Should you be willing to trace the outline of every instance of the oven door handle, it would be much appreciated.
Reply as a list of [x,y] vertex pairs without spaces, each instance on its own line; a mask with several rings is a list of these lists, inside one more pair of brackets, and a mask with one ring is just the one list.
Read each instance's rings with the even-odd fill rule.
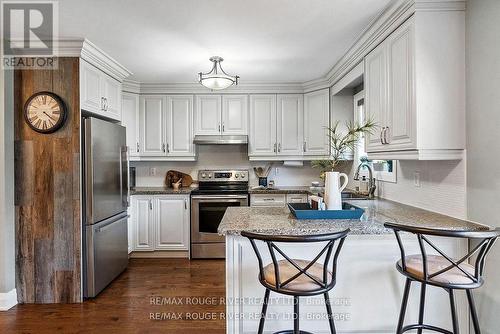
[[222,200],[241,199],[248,199],[248,196],[246,195],[225,195],[223,196],[192,196],[191,198],[194,200]]

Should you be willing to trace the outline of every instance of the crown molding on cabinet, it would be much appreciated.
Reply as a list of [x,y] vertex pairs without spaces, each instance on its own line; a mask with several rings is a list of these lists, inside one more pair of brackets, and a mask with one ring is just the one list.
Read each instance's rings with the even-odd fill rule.
[[223,92],[210,90],[202,86],[198,83],[142,83],[135,81],[125,80],[123,86],[123,90],[127,92],[141,94],[222,94],[234,94],[251,93],[255,94],[264,93],[303,93],[303,88],[301,84],[291,83],[242,83],[237,86],[233,86],[224,90]]
[[79,57],[95,66],[107,74],[120,81],[121,81],[133,74],[113,58],[107,54],[101,49],[87,39],[61,39],[56,42],[56,53],[57,57]]
[[122,86],[122,91],[128,93],[136,94],[140,94],[141,83],[140,82],[127,79],[123,81]]

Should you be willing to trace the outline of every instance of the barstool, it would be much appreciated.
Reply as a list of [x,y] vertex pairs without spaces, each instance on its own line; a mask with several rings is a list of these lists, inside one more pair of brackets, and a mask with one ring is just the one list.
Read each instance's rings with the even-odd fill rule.
[[[412,227],[394,223],[383,224],[394,231],[401,253],[401,259],[396,264],[397,270],[406,277],[406,281],[396,334],[400,334],[417,328],[417,333],[421,334],[423,329],[449,334],[459,334],[459,328],[455,303],[454,290],[465,290],[466,292],[475,333],[480,334],[480,329],[477,314],[473,297],[472,290],[480,287],[484,284],[483,275],[485,258],[500,234],[500,229],[479,231],[454,231]],[[428,285],[440,287],[448,292],[450,301],[453,331],[430,325],[424,324],[424,314],[426,287]],[[465,255],[457,260],[450,257],[430,240],[428,236],[455,238],[465,238],[475,241],[471,250]],[[411,283],[415,281],[420,282],[421,286],[418,324],[407,325],[403,327]],[[412,255],[406,255],[405,248],[399,232],[407,232],[416,235],[420,250],[420,254]],[[439,255],[428,255],[426,245]],[[468,264],[469,258],[473,264]],[[472,259],[475,254],[476,258]]]
[[[337,261],[346,236],[349,232],[349,228],[340,232],[325,234],[297,236],[282,235],[278,236],[258,234],[244,231],[240,234],[249,239],[257,257],[259,266],[259,281],[266,289],[258,329],[259,334],[263,332],[270,291],[294,297],[294,329],[277,332],[276,334],[312,334],[308,332],[299,330],[299,297],[318,295],[323,294],[325,299],[326,308],[328,315],[330,330],[332,334],[336,333],[328,292],[336,285],[336,275]],[[326,245],[322,249],[312,260],[292,259],[281,250],[276,243],[317,243],[325,241]],[[267,246],[272,262],[264,266],[261,254],[255,240],[263,241]],[[324,255],[323,263],[316,262]],[[284,259],[278,260],[277,253]],[[327,269],[331,262],[331,270]]]

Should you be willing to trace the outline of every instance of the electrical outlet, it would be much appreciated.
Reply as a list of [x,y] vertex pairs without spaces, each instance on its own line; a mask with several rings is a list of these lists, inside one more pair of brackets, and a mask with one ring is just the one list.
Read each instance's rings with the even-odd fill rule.
[[419,171],[415,171],[414,174],[414,185],[415,187],[419,187],[421,186],[420,177],[420,173]]
[[157,172],[157,169],[153,167],[151,167],[150,170],[150,176],[156,176]]

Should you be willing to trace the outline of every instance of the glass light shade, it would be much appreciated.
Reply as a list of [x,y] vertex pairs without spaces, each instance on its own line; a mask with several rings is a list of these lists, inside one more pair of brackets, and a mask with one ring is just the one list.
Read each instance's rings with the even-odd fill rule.
[[220,64],[224,59],[218,56],[214,56],[209,59],[213,64],[213,68],[207,73],[198,72],[199,78],[199,83],[208,88],[212,90],[222,90],[227,88],[233,85],[238,85],[239,76],[231,76],[226,73],[222,68]]
[[227,88],[233,84],[234,82],[235,81],[230,78],[219,75],[215,76],[209,76],[202,78],[201,77],[200,83],[204,86],[210,89],[215,90],[221,90]]

